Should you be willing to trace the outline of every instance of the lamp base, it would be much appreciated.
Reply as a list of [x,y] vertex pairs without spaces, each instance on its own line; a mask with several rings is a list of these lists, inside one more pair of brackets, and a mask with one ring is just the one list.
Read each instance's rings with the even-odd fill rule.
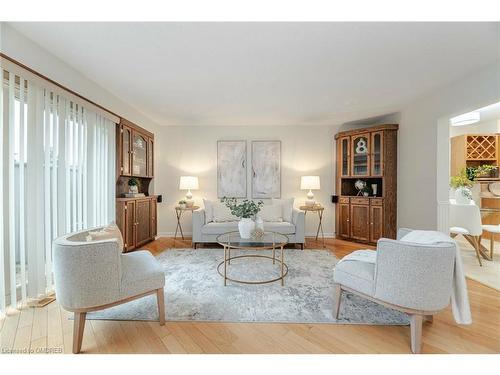
[[312,190],[309,190],[308,194],[307,192],[307,200],[305,201],[305,205],[308,206],[314,206],[315,204],[314,198],[314,194],[313,194]]

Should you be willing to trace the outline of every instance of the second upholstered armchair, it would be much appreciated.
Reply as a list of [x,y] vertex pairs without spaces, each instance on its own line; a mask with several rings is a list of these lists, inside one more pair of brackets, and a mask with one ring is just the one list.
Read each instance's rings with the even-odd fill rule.
[[456,250],[454,243],[444,243],[437,245],[428,245],[399,241],[411,229],[399,229],[397,240],[387,239],[380,239],[377,243],[377,251],[371,254],[375,257],[373,262],[352,260],[339,262],[334,269],[335,302],[334,309],[334,317],[338,318],[341,306],[341,298],[342,292],[350,292],[390,308],[398,310],[408,314],[410,318],[411,336],[411,351],[418,354],[421,350],[422,320],[432,320],[432,316],[449,305],[452,292],[453,275],[455,262]]

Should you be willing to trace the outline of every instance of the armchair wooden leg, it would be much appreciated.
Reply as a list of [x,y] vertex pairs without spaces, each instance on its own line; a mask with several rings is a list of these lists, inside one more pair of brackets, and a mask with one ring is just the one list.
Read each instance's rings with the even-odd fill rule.
[[159,317],[159,321],[160,325],[164,325],[165,323],[165,313],[164,294],[164,288],[159,288],[161,289],[157,289],[157,300]]
[[334,315],[335,319],[338,319],[339,315],[340,307],[341,303],[341,299],[342,291],[340,284],[334,284],[334,300],[333,317]]
[[75,312],[74,315],[73,341],[73,346],[72,350],[74,354],[78,354],[80,352],[82,344],[86,316],[86,312]]
[[411,340],[411,351],[416,354],[421,353],[422,341],[422,330],[423,316],[418,314],[411,314],[410,317]]

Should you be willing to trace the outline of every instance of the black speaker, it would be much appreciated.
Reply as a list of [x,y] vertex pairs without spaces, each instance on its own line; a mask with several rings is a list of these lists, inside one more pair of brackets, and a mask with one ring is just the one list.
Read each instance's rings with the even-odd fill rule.
[[157,202],[160,203],[162,202],[162,195],[158,195],[157,198]]
[[338,198],[340,198],[336,195],[332,195],[331,198],[331,202],[334,203],[338,203]]

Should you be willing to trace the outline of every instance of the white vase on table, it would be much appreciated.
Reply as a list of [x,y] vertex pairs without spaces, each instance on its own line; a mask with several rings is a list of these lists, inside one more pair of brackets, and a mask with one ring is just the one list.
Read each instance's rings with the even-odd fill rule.
[[455,199],[457,204],[470,204],[472,194],[470,189],[466,187],[460,187],[455,190]]
[[241,238],[246,239],[250,239],[252,233],[255,228],[255,222],[250,218],[241,218],[241,219],[238,223],[238,227],[240,235]]

